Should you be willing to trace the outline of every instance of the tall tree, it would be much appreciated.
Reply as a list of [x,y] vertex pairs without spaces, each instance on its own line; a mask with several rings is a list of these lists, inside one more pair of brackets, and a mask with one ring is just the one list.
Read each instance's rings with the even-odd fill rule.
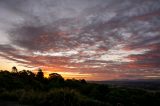
[[42,70],[42,69],[39,68],[36,76],[39,80],[42,80],[44,78],[44,74]]

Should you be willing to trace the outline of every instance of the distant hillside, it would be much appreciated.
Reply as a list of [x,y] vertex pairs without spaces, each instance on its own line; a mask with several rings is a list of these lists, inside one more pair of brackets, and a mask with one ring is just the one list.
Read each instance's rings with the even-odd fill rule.
[[160,90],[160,79],[142,79],[138,80],[119,80],[105,81],[88,81],[89,83],[104,84],[108,84],[114,86],[130,87],[135,88],[140,88],[152,90]]

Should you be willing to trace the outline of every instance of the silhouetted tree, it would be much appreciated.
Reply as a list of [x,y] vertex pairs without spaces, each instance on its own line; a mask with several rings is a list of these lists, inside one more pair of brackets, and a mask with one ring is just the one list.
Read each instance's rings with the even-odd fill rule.
[[85,84],[88,83],[84,80],[86,79],[83,79],[79,81],[82,83]]
[[30,78],[34,78],[35,76],[36,75],[32,72],[28,70],[27,71],[28,76],[30,76]]
[[43,80],[44,78],[44,74],[42,70],[42,69],[39,68],[36,76],[39,80]]
[[53,73],[49,74],[49,79],[53,79],[56,78],[54,79],[63,78],[60,74],[56,73]]
[[49,74],[49,80],[60,81],[64,81],[64,79],[60,74],[56,73],[53,73]]
[[18,71],[16,67],[14,65],[12,68],[12,72],[17,73]]
[[24,79],[29,80],[31,80],[35,78],[35,74],[28,70],[21,70],[23,71],[19,71],[19,76]]

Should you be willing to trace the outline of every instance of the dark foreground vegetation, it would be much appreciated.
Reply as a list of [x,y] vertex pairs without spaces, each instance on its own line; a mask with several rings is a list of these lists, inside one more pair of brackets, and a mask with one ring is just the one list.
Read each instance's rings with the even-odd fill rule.
[[160,106],[160,93],[157,89],[157,91],[152,91],[141,89],[136,89],[124,87],[114,87],[106,85],[101,84],[87,83],[84,79],[80,80],[70,79],[64,80],[62,76],[56,73],[54,73],[50,74],[48,78],[44,78],[42,70],[40,69],[37,74],[35,74],[30,71],[23,70],[23,71],[16,72],[0,71],[0,105],[7,106],[20,106],[20,104],[22,104],[25,106]]

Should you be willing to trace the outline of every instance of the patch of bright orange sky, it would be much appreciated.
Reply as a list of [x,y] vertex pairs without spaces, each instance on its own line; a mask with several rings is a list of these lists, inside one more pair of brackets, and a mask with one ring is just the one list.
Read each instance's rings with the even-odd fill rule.
[[[83,74],[79,72],[65,72],[65,70],[53,68],[42,68],[42,69],[46,78],[47,76],[48,78],[49,74],[54,73],[58,73],[62,75],[65,79],[73,79],[71,78],[79,79],[94,80],[104,80],[108,79],[106,80],[111,80],[119,78],[119,75],[114,73],[112,74],[108,74],[106,73],[105,75],[89,74],[86,73],[85,75],[83,72]],[[19,64],[20,63],[12,62],[11,61],[1,58],[0,57],[1,62],[0,60],[0,70],[6,70],[11,71],[13,66],[16,66],[19,72],[20,71],[25,69],[26,70],[30,70],[36,74],[39,68],[40,67],[34,68],[28,68],[24,66]],[[101,77],[104,76],[106,77]]]
[[[82,74],[78,72],[64,72],[64,70],[56,68],[54,69],[55,68],[48,69],[50,68],[42,68],[42,69],[46,78],[47,76],[48,78],[49,74],[56,72],[54,73],[58,73],[60,74],[66,79],[70,79],[74,78],[79,79],[87,79],[91,80],[95,78],[91,75],[89,74]],[[36,68],[28,68],[15,62],[12,62],[8,60],[4,59],[0,57],[0,70],[6,70],[11,71],[13,66],[16,66],[19,72],[20,71],[21,71],[25,69],[26,70],[31,70],[32,72],[37,73],[38,67]]]

